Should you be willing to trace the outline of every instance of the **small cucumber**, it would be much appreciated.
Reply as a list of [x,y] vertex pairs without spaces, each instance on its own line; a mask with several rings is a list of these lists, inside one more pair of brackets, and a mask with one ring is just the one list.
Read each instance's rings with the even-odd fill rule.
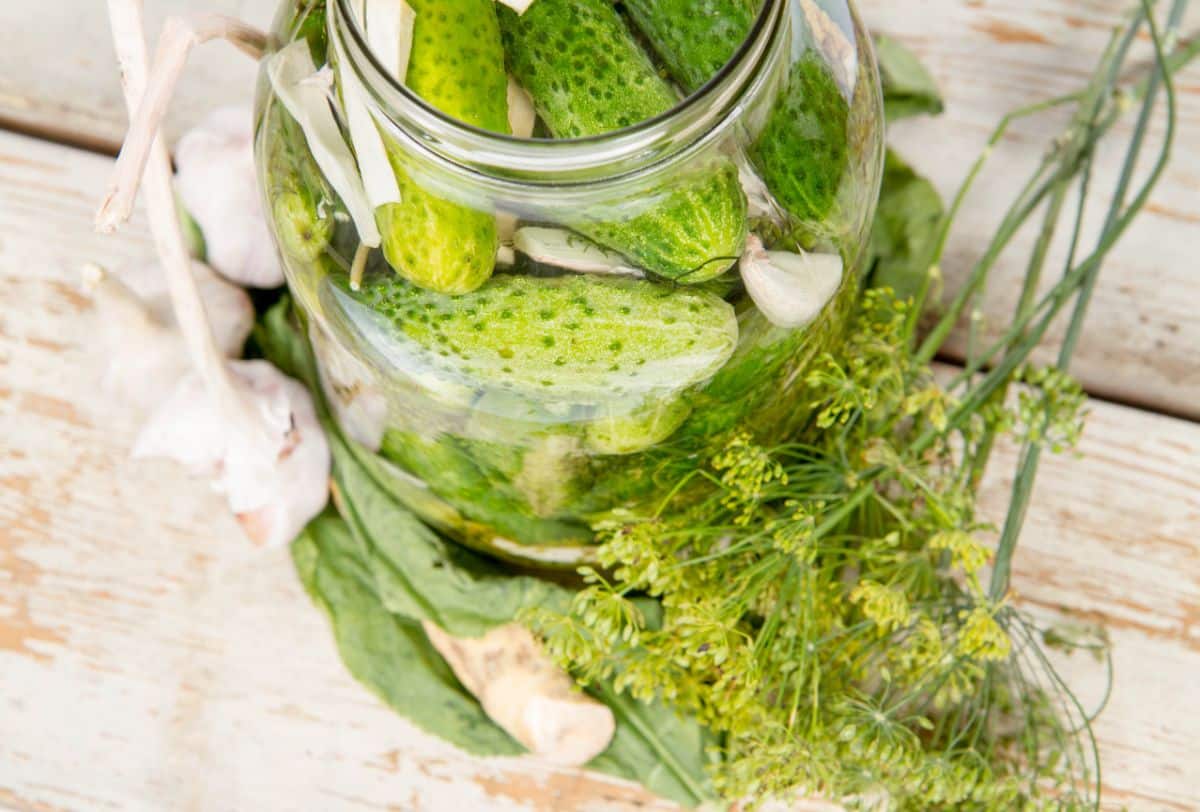
[[624,7],[637,28],[643,32],[675,80],[690,94],[712,79],[730,60],[749,34],[762,0],[625,0]]
[[483,391],[502,389],[532,400],[582,405],[606,403],[616,396],[653,401],[671,397],[710,378],[725,363],[737,342],[737,323],[732,306],[712,294],[691,288],[681,289],[644,280],[577,275],[550,277],[498,275],[474,293],[452,298],[422,289],[393,278],[370,280],[357,292],[334,288],[351,320],[368,319],[390,338],[383,352],[403,359],[403,363]]
[[[847,139],[848,105],[829,67],[815,51],[809,49],[791,66],[785,87],[769,116],[764,130],[750,147],[749,158],[780,205],[794,218],[804,221],[822,221],[830,212],[848,162]],[[751,0],[625,0],[629,16],[656,51],[672,77],[690,93],[711,79],[732,57],[749,34],[761,2]]]
[[[480,128],[508,134],[506,92],[507,80],[494,0],[409,0],[416,14],[406,84],[412,91],[443,113]],[[388,155],[399,184],[400,202],[383,205],[375,212],[386,260],[400,275],[422,287],[443,293],[462,294],[480,287],[493,272],[498,239],[493,215],[438,197],[419,185],[405,165],[409,159],[403,149],[388,143]]]
[[749,156],[764,182],[783,208],[795,218],[805,221],[820,221],[830,214],[837,197],[839,185],[848,165],[848,130],[849,106],[828,65],[814,51],[808,51],[791,66],[786,89],[769,116],[764,130],[749,150]]
[[334,216],[330,206],[336,198],[309,151],[299,125],[281,104],[276,102],[268,106],[266,128],[278,132],[277,136],[268,140],[267,169],[268,196],[272,203],[272,214],[281,249],[288,256],[304,262],[314,262],[328,247],[334,231]]
[[[500,24],[511,71],[531,96],[541,117],[555,138],[572,138],[598,135],[642,122],[668,112],[679,102],[676,93],[659,74],[608,0],[538,0],[521,16],[506,8],[499,8]],[[724,273],[742,252],[746,235],[746,202],[731,163],[722,159],[675,179],[658,194],[647,194],[644,208],[619,221],[580,217],[564,223],[598,243],[619,252],[647,271],[685,283],[700,283]]]

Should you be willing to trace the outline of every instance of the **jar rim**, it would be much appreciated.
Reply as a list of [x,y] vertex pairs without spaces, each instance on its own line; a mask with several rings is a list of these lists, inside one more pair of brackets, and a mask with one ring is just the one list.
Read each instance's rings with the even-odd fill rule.
[[529,171],[543,178],[557,174],[574,176],[632,161],[641,166],[653,164],[690,146],[712,131],[716,124],[735,110],[743,88],[752,81],[757,67],[764,60],[789,0],[765,0],[746,38],[728,62],[711,79],[662,114],[616,130],[594,135],[564,139],[524,138],[480,128],[449,115],[424,100],[387,71],[370,48],[348,0],[332,0],[337,24],[330,27],[370,96],[383,106],[382,114],[391,123],[408,130],[427,148],[458,164],[493,173],[519,176]]

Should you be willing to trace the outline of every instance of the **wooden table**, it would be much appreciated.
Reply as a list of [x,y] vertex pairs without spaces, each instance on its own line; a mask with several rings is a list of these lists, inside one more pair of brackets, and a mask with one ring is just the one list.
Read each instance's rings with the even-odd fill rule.
[[[78,0],[68,3],[0,3],[0,28],[9,38],[0,60],[0,122],[16,131],[0,132],[0,808],[20,810],[185,809],[618,810],[671,807],[632,785],[527,759],[474,760],[405,724],[349,678],[337,659],[325,621],[302,594],[285,551],[258,552],[246,542],[219,498],[171,464],[127,459],[136,422],[98,395],[94,313],[77,290],[80,264],[90,260],[113,266],[150,260],[152,247],[142,218],[115,237],[98,237],[89,228],[124,122],[101,3]],[[1113,638],[1116,690],[1097,726],[1103,756],[1105,808],[1200,810],[1200,425],[1200,272],[1200,69],[1180,81],[1181,127],[1175,164],[1144,217],[1106,267],[1076,370],[1096,399],[1079,455],[1053,458],[1045,465],[1016,567],[1015,583],[1027,607],[1103,622]],[[893,140],[948,193],[1004,110],[1078,86],[1125,3],[1120,0],[908,0],[863,0],[868,22],[916,47],[943,83],[950,105],[942,120],[907,122]],[[249,97],[254,66],[215,44],[191,73],[171,124],[174,134],[212,106]],[[1018,180],[1013,172],[990,173],[969,203],[944,269],[952,287]],[[265,25],[274,0],[149,0],[157,16],[196,7],[226,10]],[[1060,120],[1023,124],[997,151],[994,164],[1027,163]],[[985,485],[983,502],[995,516],[1002,508],[1014,455],[1005,448]],[[992,325],[1003,325],[1019,263],[1006,263],[985,310]],[[1099,697],[1104,673],[1080,657],[1064,665],[1086,702]],[[1102,176],[1114,174],[1116,148],[1105,152]]]

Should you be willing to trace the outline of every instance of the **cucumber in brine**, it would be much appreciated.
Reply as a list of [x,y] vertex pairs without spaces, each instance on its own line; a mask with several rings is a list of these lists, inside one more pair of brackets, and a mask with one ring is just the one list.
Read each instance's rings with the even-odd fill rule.
[[[676,92],[659,74],[608,0],[538,0],[522,15],[499,7],[500,23],[510,69],[531,96],[544,123],[556,138],[575,138],[597,135],[631,126],[668,112],[679,102]],[[722,157],[673,180],[662,189],[643,195],[641,201],[626,201],[632,213],[621,218],[582,217],[564,222],[567,226],[622,254],[647,271],[685,283],[700,283],[724,273],[741,254],[746,236],[746,203],[732,163]]]
[[[494,0],[408,0],[416,13],[411,54],[405,84],[415,93],[443,113],[477,127],[507,134],[509,130],[506,97],[507,80]],[[406,165],[410,154],[390,142],[386,149],[400,188],[400,202],[380,206],[375,215],[383,240],[382,247],[388,263],[401,275],[425,289],[459,295],[478,288],[492,275],[498,243],[494,214],[442,198],[421,186]]]
[[[786,84],[767,120],[766,126],[749,148],[749,159],[783,209],[800,221],[821,221],[831,213],[848,160],[847,137],[848,104],[831,70],[816,50],[809,49],[790,66]],[[729,62],[750,33],[761,4],[760,0],[626,0],[625,6],[632,21],[654,48],[673,79],[689,93],[701,87]]]

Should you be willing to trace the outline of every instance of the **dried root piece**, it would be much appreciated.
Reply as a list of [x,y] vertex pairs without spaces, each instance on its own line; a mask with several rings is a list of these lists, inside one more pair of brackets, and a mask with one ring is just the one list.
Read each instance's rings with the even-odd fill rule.
[[186,210],[199,226],[204,238],[207,262],[224,276],[241,285],[260,288],[276,287],[284,283],[283,271],[272,242],[258,191],[253,152],[253,124],[251,111],[247,108],[231,107],[216,110],[180,138],[175,151],[176,169],[175,187]]
[[455,638],[427,620],[423,627],[432,644],[443,656],[462,684],[478,698],[486,713],[499,725],[534,754],[556,764],[578,766],[585,764],[608,747],[615,729],[614,715],[607,706],[579,692],[568,675],[552,662],[529,631],[518,624],[499,626],[478,639]]
[[817,317],[839,288],[843,273],[843,261],[839,255],[811,253],[801,254],[779,251],[766,251],[758,236],[751,234],[740,262],[740,269],[745,288],[762,314],[774,325],[784,328],[804,327]]
[[[132,116],[130,129],[117,161],[108,193],[96,216],[97,230],[109,232],[128,219],[170,99],[192,48],[214,39],[225,39],[256,60],[262,58],[267,42],[266,34],[234,18],[218,14],[202,14],[188,17],[171,17],[164,23],[149,82],[145,82],[146,70],[141,71],[140,90],[128,101]],[[142,31],[131,32],[139,37],[139,51],[146,53]]]

